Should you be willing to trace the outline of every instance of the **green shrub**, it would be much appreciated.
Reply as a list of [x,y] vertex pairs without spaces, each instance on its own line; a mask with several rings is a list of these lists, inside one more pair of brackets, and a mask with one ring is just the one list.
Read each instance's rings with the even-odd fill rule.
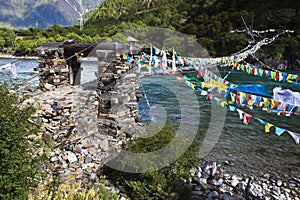
[[[143,173],[127,173],[118,171],[110,168],[105,171],[105,175],[114,182],[117,182],[122,185],[127,196],[132,199],[165,199],[169,197],[170,193],[175,192],[181,196],[186,195],[189,189],[185,183],[190,175],[190,170],[199,164],[199,159],[197,156],[199,146],[196,144],[192,144],[176,161],[161,169],[154,171]],[[135,139],[129,143],[127,151],[138,153],[145,153],[155,151],[167,145],[173,140],[175,135],[174,126],[169,123],[167,123],[163,128],[150,138],[141,138]],[[176,151],[176,148],[182,148],[182,145],[187,145],[183,143],[175,146],[177,147],[170,151]],[[161,162],[165,162],[167,158],[161,157]],[[186,133],[178,133],[184,137]]]
[[38,144],[33,137],[28,137],[38,133],[39,129],[36,125],[32,124],[29,120],[34,111],[33,107],[29,106],[21,108],[20,106],[21,100],[20,95],[10,92],[8,88],[4,85],[0,86],[0,199],[26,199],[32,187],[36,187],[39,180],[39,170],[38,166],[39,158],[35,156],[34,151],[38,146]]

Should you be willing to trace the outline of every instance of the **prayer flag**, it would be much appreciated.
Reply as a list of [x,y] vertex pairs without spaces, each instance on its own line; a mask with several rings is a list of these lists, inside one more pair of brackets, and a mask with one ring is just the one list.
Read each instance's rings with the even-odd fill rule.
[[265,126],[265,132],[268,133],[270,132],[270,128],[274,126],[273,124],[267,123]]
[[300,140],[300,134],[290,131],[288,131],[288,132],[294,140],[296,144],[299,144]]
[[275,134],[279,136],[283,134],[284,130],[285,131],[287,130],[276,126],[275,127]]
[[247,125],[248,125],[249,122],[252,116],[253,115],[247,114],[249,113],[244,113],[243,123]]

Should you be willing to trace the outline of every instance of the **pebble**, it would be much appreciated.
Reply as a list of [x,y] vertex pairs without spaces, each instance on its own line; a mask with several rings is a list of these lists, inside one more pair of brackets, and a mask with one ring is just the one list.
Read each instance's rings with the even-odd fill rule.
[[69,163],[72,163],[77,162],[77,158],[76,154],[75,154],[72,152],[68,152],[67,161],[68,159]]
[[98,176],[94,173],[91,173],[90,178],[91,180],[95,180],[97,177]]
[[280,186],[282,185],[282,181],[281,180],[277,180],[277,186],[281,187]]

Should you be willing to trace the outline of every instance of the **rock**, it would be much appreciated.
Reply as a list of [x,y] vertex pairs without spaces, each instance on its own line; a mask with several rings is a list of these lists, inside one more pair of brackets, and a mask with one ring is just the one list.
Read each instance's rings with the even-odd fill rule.
[[229,174],[225,174],[222,176],[226,179],[231,179],[231,175]]
[[195,169],[197,168],[194,168],[190,169],[190,175],[193,176],[195,175],[197,170]]
[[74,153],[69,151],[67,157],[67,161],[68,159],[69,163],[72,163],[77,162],[77,157],[75,153],[74,155]]
[[230,180],[232,181],[230,182],[233,187],[236,187],[239,183],[239,181],[235,179],[232,179],[234,180]]
[[207,184],[207,179],[205,178],[201,178],[197,179],[200,184]]
[[57,156],[52,156],[54,157],[51,157],[50,161],[51,159],[51,162],[55,162],[59,160]]
[[233,197],[228,194],[224,193],[225,194],[220,194],[220,197],[218,197],[222,200],[235,200],[237,199]]
[[87,166],[93,168],[95,165],[95,163],[88,163]]
[[202,189],[202,188],[196,185],[192,185],[192,190],[195,191],[201,191]]
[[91,173],[90,178],[91,180],[95,180],[97,177],[98,176],[94,173]]
[[282,181],[281,180],[277,180],[277,186],[280,186],[278,187],[282,186]]
[[104,138],[104,139],[100,141],[100,148],[104,151],[108,151],[109,147],[108,139],[106,138]]
[[201,191],[192,191],[191,194],[193,196],[198,196],[199,197],[203,195],[203,192]]
[[169,200],[174,200],[179,199],[179,194],[175,192],[171,192],[173,193],[170,193],[169,198]]
[[214,163],[213,161],[212,166],[211,176],[214,177],[216,173],[217,169],[217,166],[215,161]]
[[209,193],[208,198],[209,199],[218,198],[219,197],[219,193],[217,191],[213,191]]
[[197,179],[198,178],[201,178],[202,174],[199,170],[196,174]]
[[48,90],[50,90],[54,88],[55,86],[51,84],[47,83],[45,83],[44,87]]
[[220,180],[215,181],[217,180],[213,180],[213,184],[216,186],[221,186],[223,183],[224,182],[223,179],[218,179]]
[[72,172],[65,178],[68,180],[74,179],[76,177],[76,173]]
[[255,184],[252,184],[250,188],[250,192],[252,195],[257,197],[260,196],[263,190],[261,186],[257,184],[253,183]]
[[241,177],[234,175],[233,174],[232,179],[235,180],[241,181],[243,179]]
[[241,191],[245,191],[247,184],[245,181],[241,181],[243,182],[239,182],[237,186],[237,188]]
[[91,161],[90,157],[88,156],[86,157],[85,158],[84,163],[90,163]]

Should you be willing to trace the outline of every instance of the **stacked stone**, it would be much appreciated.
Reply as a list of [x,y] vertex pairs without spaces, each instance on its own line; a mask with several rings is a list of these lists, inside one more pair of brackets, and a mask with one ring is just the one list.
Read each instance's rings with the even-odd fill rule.
[[106,67],[107,66],[102,66],[102,72],[99,78],[97,93],[98,93],[99,105],[99,125],[103,133],[113,136],[112,144],[118,147],[124,147],[126,139],[126,135],[130,135],[135,132],[137,128],[136,119],[138,112],[138,102],[136,96],[138,92],[138,81],[139,77],[132,68],[132,66],[126,63],[122,63],[121,61],[115,61]]
[[40,76],[40,81],[39,85],[44,91],[49,90],[58,85],[62,85],[63,83],[67,83],[69,76],[69,71],[68,66],[64,57],[64,49],[59,47],[58,48],[59,43],[46,43],[41,47],[39,47],[37,51],[39,58],[39,64],[34,70],[39,72]]
[[101,173],[101,169],[108,160],[116,155],[116,151],[120,150],[126,144],[127,136],[136,124],[135,120],[138,110],[138,106],[136,94],[138,90],[138,75],[134,71],[130,65],[117,61],[109,65],[102,68],[104,72],[100,74],[97,92],[85,89],[81,86],[64,86],[59,88],[55,88],[35,96],[31,103],[36,103],[38,108],[36,115],[37,120],[43,123],[42,132],[39,137],[50,145],[50,149],[43,151],[50,157],[50,161],[45,164],[45,170],[51,174],[63,180],[80,182],[82,187],[87,188],[90,183],[98,180]]
[[[204,161],[200,166],[196,169],[191,170],[192,179],[191,182],[192,186],[191,199],[205,199],[209,200],[218,199],[224,200],[249,199],[258,200],[256,199],[265,200],[277,199],[279,200],[283,199],[292,200],[299,200],[300,192],[300,179],[293,177],[286,180],[281,180],[274,175],[266,174],[262,177],[255,178],[251,176],[241,177],[240,176],[223,173],[223,168],[222,164],[217,164],[216,162],[210,163]],[[228,162],[224,162],[224,165],[233,164]]]
[[27,100],[24,104],[34,104],[38,109],[35,115],[36,121],[43,122],[42,131],[38,137],[48,145],[39,154],[45,153],[49,158],[49,162],[45,163],[44,168],[47,172],[63,181],[73,181],[81,184],[81,187],[87,188],[91,182],[99,180],[100,172],[101,168],[110,155],[108,140],[110,137],[100,133],[98,129],[98,122],[97,111],[98,101],[96,98],[96,91],[84,90],[79,87],[66,86],[60,89],[56,89],[42,93],[38,96],[36,95],[31,99]]

